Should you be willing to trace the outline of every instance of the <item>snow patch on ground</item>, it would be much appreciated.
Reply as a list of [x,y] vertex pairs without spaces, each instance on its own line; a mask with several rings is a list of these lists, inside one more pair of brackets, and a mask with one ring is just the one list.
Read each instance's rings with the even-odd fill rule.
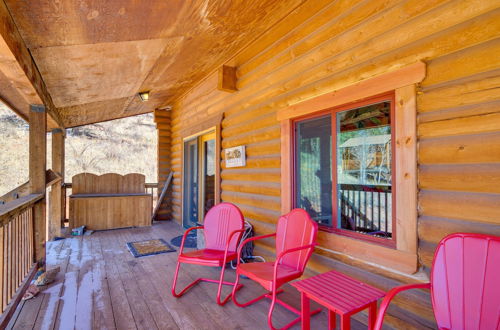
[[77,288],[78,272],[67,272],[65,275],[64,292],[61,298],[63,304],[61,313],[60,318],[60,329],[70,329],[74,328],[75,324],[75,316],[77,312],[76,308],[77,292]]
[[47,305],[41,326],[41,330],[50,329],[54,322],[54,318],[56,314],[57,301],[59,301],[59,297],[62,285],[62,282],[52,286],[44,290],[42,294],[48,294],[49,296]]
[[75,329],[92,329],[92,298],[93,294],[92,273],[88,271],[81,277],[80,287],[79,287],[78,300],[76,304],[77,311]]

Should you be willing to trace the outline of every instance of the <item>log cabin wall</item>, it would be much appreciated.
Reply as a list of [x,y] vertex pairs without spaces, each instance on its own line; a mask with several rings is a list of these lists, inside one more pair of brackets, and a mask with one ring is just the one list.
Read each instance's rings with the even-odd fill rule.
[[[418,221],[419,259],[422,270],[413,277],[359,261],[346,256],[319,249],[309,264],[316,272],[334,268],[386,290],[399,284],[425,278],[431,264],[433,250],[439,240],[448,233],[462,231],[490,233],[500,235],[500,94],[499,90],[500,80],[500,9],[497,1],[393,0],[338,1],[307,1],[270,30],[224,64],[237,67],[237,92],[230,93],[217,90],[218,76],[216,71],[188,92],[174,108],[171,114],[171,162],[158,163],[161,176],[171,164],[174,175],[170,217],[181,222],[181,130],[216,114],[224,114],[221,133],[223,149],[240,145],[246,145],[247,165],[242,168],[226,168],[221,153],[221,199],[238,205],[259,234],[273,232],[280,212],[280,124],[276,118],[276,111],[290,104],[351,85],[356,82],[420,61],[427,64],[427,74],[418,91],[419,216]],[[387,321],[397,327],[434,327],[428,294],[414,291],[398,298]],[[159,135],[160,148],[170,137],[166,132]]]

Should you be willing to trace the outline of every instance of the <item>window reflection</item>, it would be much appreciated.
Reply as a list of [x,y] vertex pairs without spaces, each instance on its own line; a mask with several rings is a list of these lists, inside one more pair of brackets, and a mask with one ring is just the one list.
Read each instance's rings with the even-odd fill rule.
[[380,237],[392,237],[392,183],[391,120],[391,102],[383,102],[359,108],[340,112],[336,114],[337,126],[336,138],[337,142],[337,187],[338,227],[345,229]]

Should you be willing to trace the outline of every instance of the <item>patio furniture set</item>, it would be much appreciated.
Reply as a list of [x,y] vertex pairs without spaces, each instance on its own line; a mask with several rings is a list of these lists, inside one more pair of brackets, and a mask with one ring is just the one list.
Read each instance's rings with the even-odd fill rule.
[[[429,283],[410,284],[394,288],[387,293],[334,270],[302,280],[298,280],[303,274],[307,263],[316,245],[318,226],[303,209],[295,209],[279,218],[275,233],[246,239],[239,244],[244,228],[244,218],[239,208],[230,203],[219,203],[206,214],[203,226],[189,228],[184,234],[172,286],[172,294],[178,298],[199,282],[204,281],[218,284],[216,303],[223,306],[231,298],[238,307],[246,307],[266,298],[271,300],[267,321],[270,329],[274,329],[272,318],[274,307],[278,304],[296,314],[296,318],[281,329],[287,329],[301,321],[301,329],[310,329],[310,316],[319,313],[321,309],[310,311],[310,299],[328,308],[328,329],[335,329],[337,313],[341,317],[341,329],[350,329],[350,316],[368,308],[368,329],[382,329],[383,320],[390,302],[397,293],[411,289],[430,289],[435,318],[439,329],[486,329],[500,327],[500,283],[496,280],[500,269],[500,237],[478,234],[456,233],[443,238],[436,249]],[[275,238],[276,261],[271,262],[241,263],[241,253],[243,246],[249,242],[267,238]],[[220,279],[199,278],[177,293],[176,285],[181,263],[215,267],[221,267]],[[241,274],[261,285],[267,292],[243,304],[236,299],[237,293],[243,286],[238,282]],[[277,298],[283,284],[296,280],[290,284],[301,293],[301,311]],[[204,229],[205,249],[184,252],[184,242],[190,231]],[[225,264],[237,260],[235,283],[224,281]],[[232,293],[221,299],[222,285],[232,286]],[[381,305],[377,316],[377,300],[384,297]]]

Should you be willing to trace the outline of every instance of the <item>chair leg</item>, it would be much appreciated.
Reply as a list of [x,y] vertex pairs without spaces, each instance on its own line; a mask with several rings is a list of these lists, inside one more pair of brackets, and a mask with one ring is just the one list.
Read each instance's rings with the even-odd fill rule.
[[[230,299],[233,293],[242,288],[241,287],[244,285],[238,284],[238,280],[234,283],[224,282],[225,265],[223,265],[221,271],[220,278],[218,284],[217,299],[216,297],[217,304],[222,306],[226,304],[229,299]],[[222,302],[221,300],[221,294],[222,286],[225,285],[233,285],[233,289],[231,293],[230,292]],[[237,278],[238,279],[238,275]]]
[[[273,326],[272,317],[272,316],[274,309],[276,303],[277,303],[281,305],[290,311],[298,315],[298,317],[293,320],[282,328],[279,328],[279,330],[284,330],[288,329],[294,325],[302,320],[302,313],[296,309],[280,300],[276,297],[277,295],[280,291],[274,291],[271,296],[271,305],[268,314],[268,325],[270,329],[275,330],[277,329]],[[322,310],[319,309],[314,311],[309,315],[313,315],[318,313]]]
[[218,285],[218,290],[217,294],[216,301],[219,305],[224,305],[230,299],[231,295],[230,293],[222,302],[220,298],[221,295],[222,285],[234,285],[238,291],[243,285],[239,285],[236,283],[226,282],[222,279],[224,279],[224,272],[226,268],[222,267],[221,274],[219,280],[217,280],[206,278],[199,278],[194,281],[188,285],[180,292],[176,294],[176,285],[180,268],[181,263],[177,262],[176,270],[174,275],[172,287],[171,291],[173,296],[177,298],[181,297],[185,292],[198,283],[204,281],[204,282],[217,283]]
[[232,299],[236,306],[237,305],[239,307],[246,307],[264,298],[269,294],[267,293],[265,293],[247,302],[243,303],[238,302],[236,298],[236,292],[238,289],[239,283],[238,285],[240,275],[237,272],[236,274],[236,279],[235,284],[233,288],[232,295]]
[[185,292],[202,280],[203,279],[199,278],[194,281],[184,288],[180,293],[176,293],[176,286],[178,275],[180,268],[181,263],[178,260],[177,264],[176,269],[173,280],[171,291],[173,296],[177,298],[181,297]]
[[[233,287],[232,298],[233,302],[239,307],[246,307],[252,304],[265,298],[271,299],[271,305],[268,314],[268,325],[270,329],[274,329],[272,322],[272,316],[275,305],[277,303],[298,315],[298,317],[281,329],[287,329],[299,322],[301,319],[301,311],[298,310],[287,304],[276,297],[280,293],[284,291],[282,289],[278,290],[274,290],[273,292],[265,293],[247,302],[243,303],[238,302],[236,298],[236,292],[238,289],[239,275],[237,272],[236,277],[235,286]],[[316,309],[309,314],[314,315],[320,312],[322,309]]]

